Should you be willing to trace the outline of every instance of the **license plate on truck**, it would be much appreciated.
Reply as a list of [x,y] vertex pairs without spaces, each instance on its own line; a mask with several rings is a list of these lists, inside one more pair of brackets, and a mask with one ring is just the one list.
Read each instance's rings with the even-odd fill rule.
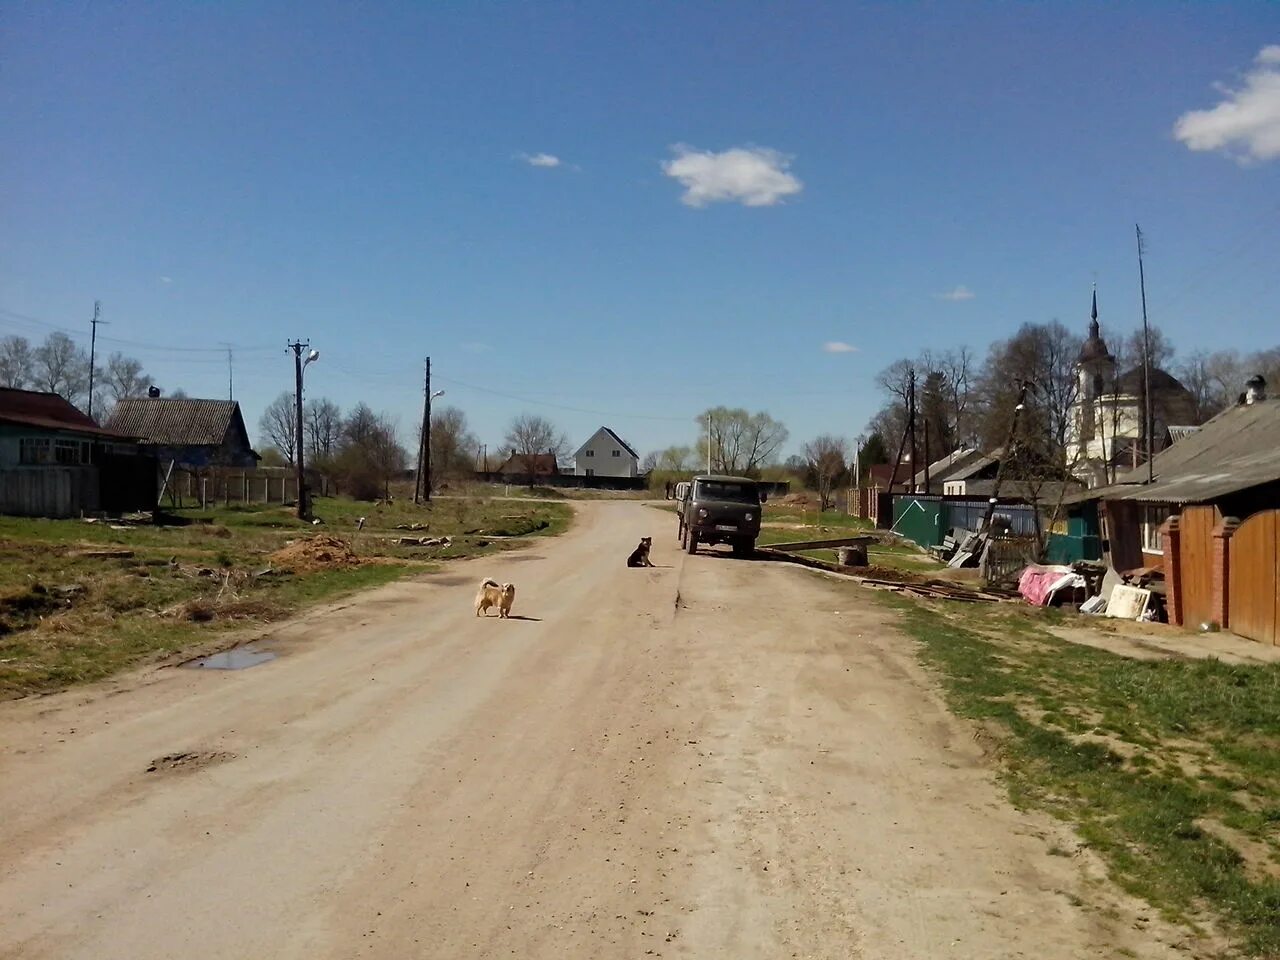
[[737,529],[737,527],[733,525],[716,525],[715,529],[718,531],[727,532],[735,532]]

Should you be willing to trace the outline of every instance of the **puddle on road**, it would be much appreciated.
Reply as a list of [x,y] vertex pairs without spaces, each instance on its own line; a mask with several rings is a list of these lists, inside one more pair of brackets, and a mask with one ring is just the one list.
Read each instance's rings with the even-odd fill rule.
[[183,666],[195,669],[238,670],[255,666],[276,659],[276,653],[259,650],[246,646],[233,649],[187,662]]

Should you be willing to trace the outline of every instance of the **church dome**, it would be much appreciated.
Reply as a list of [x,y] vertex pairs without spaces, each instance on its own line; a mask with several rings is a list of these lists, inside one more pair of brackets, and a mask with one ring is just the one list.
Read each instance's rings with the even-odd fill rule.
[[1110,354],[1106,344],[1101,336],[1098,322],[1095,318],[1091,323],[1089,336],[1084,342],[1078,358],[1079,363],[1087,363],[1096,361],[1113,359]]

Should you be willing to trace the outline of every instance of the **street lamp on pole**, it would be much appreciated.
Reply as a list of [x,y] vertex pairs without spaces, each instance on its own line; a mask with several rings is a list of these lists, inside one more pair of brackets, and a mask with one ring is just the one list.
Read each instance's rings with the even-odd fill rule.
[[432,401],[445,395],[444,389],[433,392],[427,392],[426,399],[424,421],[423,461],[423,475],[422,480],[424,500],[429,503],[431,498],[432,483],[431,464],[430,430],[431,416],[431,405]]
[[287,346],[294,353],[295,363],[295,413],[296,451],[295,455],[297,490],[297,516],[301,519],[310,519],[310,504],[305,482],[304,457],[303,384],[305,367],[319,359],[319,350],[311,349],[304,360],[301,352],[309,346],[309,342],[295,341]]

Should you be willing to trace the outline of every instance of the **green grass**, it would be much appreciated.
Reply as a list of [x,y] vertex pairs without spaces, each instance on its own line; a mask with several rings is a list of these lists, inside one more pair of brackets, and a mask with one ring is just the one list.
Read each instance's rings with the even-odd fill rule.
[[[518,547],[532,537],[556,535],[566,529],[573,514],[566,504],[442,498],[427,506],[401,500],[384,505],[321,497],[314,504],[314,514],[326,522],[314,527],[276,505],[224,506],[176,511],[167,525],[131,525],[116,530],[111,523],[0,517],[0,696],[18,696],[102,678],[131,665],[177,653],[230,628],[280,619],[306,606],[426,570],[440,561]],[[318,534],[336,536],[349,542],[360,564],[253,576],[272,566],[270,555],[289,542]],[[451,537],[449,547],[419,548],[393,543],[397,537]],[[407,524],[418,524],[418,530],[396,529]],[[106,550],[119,556],[88,556]]]
[[[1115,879],[1174,919],[1192,924],[1210,915],[1228,931],[1242,954],[1261,957],[1280,955],[1280,706],[1280,666],[1234,666],[1215,661],[1139,661],[1063,641],[1046,631],[1039,613],[1002,607],[942,609],[899,596],[875,595],[901,611],[905,627],[919,642],[920,657],[939,672],[952,709],[980,723],[995,737],[1005,782],[1015,803],[1048,812],[1075,825],[1083,839],[1107,861]],[[1221,838],[1223,826],[1245,840],[1233,846]]]

